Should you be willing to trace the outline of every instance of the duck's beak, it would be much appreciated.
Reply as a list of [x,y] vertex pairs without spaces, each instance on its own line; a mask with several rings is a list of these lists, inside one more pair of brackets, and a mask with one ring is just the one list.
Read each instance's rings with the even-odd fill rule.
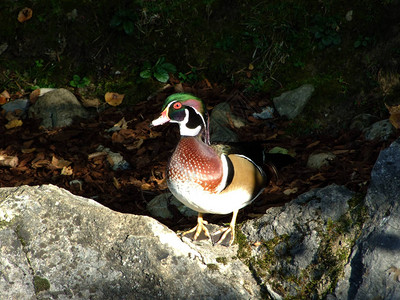
[[166,123],[170,121],[170,119],[167,114],[168,110],[166,109],[161,113],[160,117],[152,121],[149,126],[152,127],[161,125]]

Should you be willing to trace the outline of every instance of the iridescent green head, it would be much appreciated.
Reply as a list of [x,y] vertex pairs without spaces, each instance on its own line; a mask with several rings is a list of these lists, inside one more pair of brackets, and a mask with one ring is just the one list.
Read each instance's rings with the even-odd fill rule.
[[202,100],[197,97],[190,94],[182,93],[178,93],[170,96],[166,99],[162,108],[162,112],[160,117],[152,121],[151,126],[156,126],[164,124],[168,122],[174,123],[178,123],[180,127],[180,133],[184,136],[195,136],[200,134],[203,129],[208,130],[207,123],[207,113],[206,108]]

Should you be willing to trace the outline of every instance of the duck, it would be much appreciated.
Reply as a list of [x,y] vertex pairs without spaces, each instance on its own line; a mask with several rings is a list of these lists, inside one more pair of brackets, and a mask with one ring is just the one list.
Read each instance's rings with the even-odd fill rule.
[[[182,233],[182,236],[192,234],[195,242],[202,233],[215,244],[221,244],[225,246],[231,246],[235,239],[235,227],[239,210],[253,202],[264,190],[271,178],[270,171],[268,174],[250,158],[240,153],[229,153],[222,151],[226,148],[210,144],[210,136],[208,112],[204,103],[201,99],[191,94],[183,93],[176,93],[167,97],[162,107],[160,116],[151,122],[150,127],[160,126],[169,123],[175,123],[179,124],[180,139],[167,164],[166,179],[168,188],[175,197],[186,206],[198,213],[196,227]],[[208,222],[204,219],[204,214],[217,214],[224,215],[233,213],[229,226],[211,234],[206,226]]]

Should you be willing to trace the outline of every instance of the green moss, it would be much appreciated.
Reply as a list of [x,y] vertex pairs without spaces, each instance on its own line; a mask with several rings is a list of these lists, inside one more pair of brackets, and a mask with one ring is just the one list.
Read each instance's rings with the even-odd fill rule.
[[219,269],[218,265],[216,264],[209,263],[208,265],[207,263],[207,268],[213,271],[218,271]]
[[48,279],[40,277],[40,276],[35,275],[33,278],[33,282],[35,290],[36,295],[37,294],[43,291],[49,290],[50,288],[50,283],[48,280]]
[[217,262],[222,264],[225,265],[227,264],[227,258],[225,257],[217,257],[216,260]]

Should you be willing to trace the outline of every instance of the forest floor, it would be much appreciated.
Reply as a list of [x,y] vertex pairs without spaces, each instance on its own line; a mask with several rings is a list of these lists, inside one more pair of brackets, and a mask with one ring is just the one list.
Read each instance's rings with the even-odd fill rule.
[[[135,214],[148,215],[146,205],[154,196],[168,191],[165,181],[165,169],[168,159],[179,139],[178,127],[173,124],[149,130],[149,124],[159,113],[165,98],[174,91],[168,88],[148,100],[128,108],[110,107],[98,113],[94,119],[81,120],[66,128],[47,130],[39,128],[40,120],[25,118],[22,126],[8,129],[4,126],[7,122],[4,114],[0,115],[0,154],[19,158],[16,167],[0,167],[0,187],[8,187],[25,185],[53,184],[66,189],[77,195],[91,198],[116,211]],[[267,120],[258,120],[249,116],[271,102],[267,99],[248,99],[238,91],[227,91],[219,87],[212,87],[206,84],[199,84],[195,86],[185,86],[185,92],[191,92],[204,99],[209,109],[223,101],[227,101],[235,112],[248,119],[248,124],[244,127],[236,130],[241,140],[261,142],[268,150],[276,146],[284,148],[295,154],[296,163],[282,169],[277,180],[270,184],[258,199],[239,213],[238,222],[264,214],[269,207],[282,205],[313,188],[323,187],[332,184],[342,185],[358,193],[365,193],[369,184],[371,171],[380,151],[390,145],[395,136],[386,141],[367,141],[361,132],[347,130],[330,135],[326,134],[298,136],[292,135],[286,131],[290,121],[279,117]],[[306,166],[309,155],[317,151],[334,153],[336,157],[330,165],[318,170],[311,169]],[[131,169],[114,171],[107,160],[107,156],[96,149],[101,145],[121,154],[130,165]],[[174,229],[188,228],[193,224],[193,220],[182,216],[176,208],[173,219],[160,221]],[[206,218],[210,223],[229,222],[230,216],[211,215]],[[127,123],[127,128],[112,132],[107,130],[124,118]]]

